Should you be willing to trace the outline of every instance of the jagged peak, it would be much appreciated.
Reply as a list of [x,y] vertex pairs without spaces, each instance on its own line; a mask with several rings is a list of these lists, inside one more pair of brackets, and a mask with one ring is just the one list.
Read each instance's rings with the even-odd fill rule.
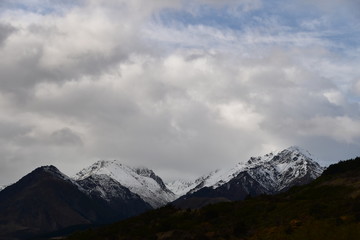
[[309,151],[301,147],[294,145],[295,146],[291,146],[285,149],[284,151],[296,152],[301,154],[309,158],[312,158],[313,157]]
[[102,168],[107,166],[112,165],[122,166],[123,164],[118,160],[98,160],[98,161],[91,165],[94,168]]
[[194,187],[189,192],[194,192],[204,187],[208,187],[217,188],[230,181],[241,173],[243,172],[247,172],[252,175],[261,175],[265,173],[267,174],[266,178],[270,178],[263,183],[275,188],[281,183],[282,179],[286,178],[286,177],[294,179],[300,177],[309,173],[314,179],[320,175],[324,169],[317,162],[312,159],[312,155],[307,151],[297,146],[292,146],[280,151],[274,151],[258,157],[252,157],[247,161],[238,162],[234,167],[227,169],[223,169],[214,171],[197,179],[192,186]]
[[156,174],[151,170],[145,167],[135,167],[134,169],[136,173],[142,176],[149,177],[153,176],[154,175]]
[[[313,157],[310,153],[310,152],[298,146],[294,145],[282,150],[277,151],[273,151],[262,156],[252,157],[247,161],[245,162],[240,162],[236,165],[240,168],[241,167],[245,167],[247,168],[268,162],[275,162],[280,160],[290,162],[300,160],[304,160],[311,161],[317,163],[313,158]],[[285,155],[290,155],[293,157],[281,158]]]
[[149,169],[145,167],[136,167],[138,168],[134,168],[135,172],[139,175],[145,177],[151,178],[155,180],[160,186],[163,190],[167,191],[169,190],[163,181],[159,176],[154,173],[154,171]]
[[96,173],[105,169],[109,169],[109,174],[110,174],[113,168],[119,168],[124,170],[128,172],[133,172],[141,176],[145,177],[149,177],[155,179],[159,178],[154,172],[154,171],[146,167],[131,167],[124,164],[119,160],[99,160],[90,166],[81,170],[81,171],[76,174],[75,178],[78,179],[82,179],[93,174],[98,174]]
[[85,168],[76,174],[75,179],[82,180],[94,175],[99,175],[103,174],[109,176],[134,193],[138,194],[143,200],[147,202],[154,207],[158,207],[163,205],[170,201],[174,200],[174,195],[165,185],[160,177],[156,175],[153,171],[147,168],[143,167],[130,167],[121,163],[119,160],[101,160],[86,168]]
[[[97,172],[101,172],[101,174],[105,174],[102,172],[106,169],[109,169],[114,168],[112,167],[119,168],[126,168],[130,169],[131,168],[124,165],[118,160],[99,160],[88,167],[87,167],[78,172],[73,178],[77,180],[81,180],[90,176],[99,173]],[[111,171],[109,170],[107,174],[111,174]]]
[[99,170],[104,169],[110,169],[114,167],[124,169],[125,171],[132,172],[144,177],[149,177],[154,179],[159,178],[154,172],[154,171],[146,167],[140,166],[142,167],[131,167],[124,164],[121,161],[117,160],[99,160],[90,166],[81,170],[81,171],[77,173],[75,178],[83,178],[92,174],[96,174]]

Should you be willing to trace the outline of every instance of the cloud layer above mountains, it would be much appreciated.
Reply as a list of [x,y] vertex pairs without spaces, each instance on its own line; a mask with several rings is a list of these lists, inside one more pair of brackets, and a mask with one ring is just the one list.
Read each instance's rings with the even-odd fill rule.
[[50,0],[3,0],[0,4],[0,182],[9,184],[39,165],[54,164],[66,173],[72,174],[99,159],[120,159],[126,164],[148,166],[167,179],[179,177],[191,178],[223,166],[246,160],[251,156],[298,144],[313,153],[324,165],[360,154],[360,61],[359,32],[360,26],[359,3],[355,1],[292,1],[277,0],[268,1],[162,0],[156,1],[134,0],[130,1],[96,0],[60,1]]

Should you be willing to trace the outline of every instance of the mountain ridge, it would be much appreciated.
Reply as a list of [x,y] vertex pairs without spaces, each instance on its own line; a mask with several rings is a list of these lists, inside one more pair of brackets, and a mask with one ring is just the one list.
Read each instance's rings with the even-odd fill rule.
[[[252,157],[248,161],[238,163],[232,168],[217,170],[201,177],[192,182],[180,181],[170,184],[165,184],[162,179],[151,170],[145,167],[129,167],[116,160],[107,161],[101,160],[78,172],[75,177],[69,177],[53,166],[44,166],[36,169],[15,183],[0,191],[0,220],[18,226],[16,230],[7,224],[0,229],[4,234],[8,233],[21,234],[26,232],[30,235],[42,234],[62,231],[67,228],[108,223],[133,216],[152,209],[161,207],[169,203],[179,206],[200,208],[208,204],[244,199],[249,196],[255,196],[263,194],[272,194],[284,191],[295,185],[301,185],[314,179],[319,176],[324,169],[311,159],[309,154],[296,147],[291,147],[278,152],[267,154],[261,157]],[[29,203],[36,205],[35,210],[19,212],[19,209],[33,209]],[[30,221],[38,213],[38,221]],[[61,211],[53,211],[57,208],[56,204],[60,206]],[[44,224],[44,219],[49,219],[46,221],[52,226]],[[37,183],[33,185],[33,179],[37,179]],[[40,226],[37,231],[36,223]],[[68,217],[64,217],[65,212]],[[41,202],[44,206],[39,205]],[[12,202],[16,202],[15,206]]]
[[156,208],[164,205],[171,201],[175,200],[176,196],[167,188],[161,178],[155,174],[152,170],[143,167],[141,168],[134,168],[127,166],[116,160],[108,161],[101,160],[86,168],[77,173],[74,179],[78,181],[90,176],[94,176],[105,175],[117,181],[123,186],[127,188],[132,192],[140,196],[144,201],[148,203],[154,208]]
[[[247,161],[237,163],[234,167],[226,169],[216,170],[197,179],[185,189],[190,189],[187,193],[175,201],[176,206],[180,206],[181,201],[192,197],[213,198],[226,198],[230,200],[241,200],[245,198],[249,195],[254,196],[262,194],[273,194],[285,191],[293,186],[306,184],[319,177],[325,168],[320,166],[317,162],[313,160],[309,152],[298,147],[293,146],[283,150],[266,154],[264,156],[252,157]],[[179,189],[183,186],[175,186]]]
[[241,201],[229,202],[213,204],[196,210],[188,209],[179,209],[170,205],[127,220],[103,227],[96,230],[80,232],[71,236],[66,240],[102,240],[115,239],[119,240],[126,239],[138,240],[143,239],[157,239],[161,240],[170,239],[174,240],[197,239],[234,239],[259,240],[263,239],[274,240],[282,239],[295,240],[300,240],[304,239],[311,240],[325,239],[330,240],[356,240],[360,238],[360,157],[329,166],[322,175],[314,181],[306,185],[293,187],[289,191],[280,193],[276,195],[263,195]]

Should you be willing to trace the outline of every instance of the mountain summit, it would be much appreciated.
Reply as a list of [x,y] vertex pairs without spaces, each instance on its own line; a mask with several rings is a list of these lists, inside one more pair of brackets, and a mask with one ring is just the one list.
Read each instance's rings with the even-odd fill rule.
[[197,208],[212,203],[243,199],[250,195],[273,194],[285,191],[294,185],[302,185],[311,181],[320,176],[324,169],[314,161],[308,152],[297,147],[291,147],[281,151],[267,154],[261,157],[252,157],[248,161],[239,163],[232,168],[215,171],[192,182],[179,181],[166,186],[160,177],[148,168],[131,167],[124,165],[118,161],[99,161],[89,167],[82,170],[73,178],[68,177],[53,166],[44,166],[36,169],[15,183],[0,191],[0,224],[0,239],[25,239],[49,234],[60,235],[80,228],[109,223],[137,215],[148,210],[162,206],[179,197],[173,204],[178,207]]
[[[154,209],[164,205],[169,202],[173,201],[177,196],[167,188],[161,178],[155,174],[152,170],[145,168],[135,168],[127,166],[116,160],[112,161],[99,161],[77,173],[75,179],[78,181],[83,180],[89,177],[104,178],[109,178],[119,182],[123,186],[127,188],[132,192],[138,195],[146,202],[150,204]],[[108,180],[98,181],[98,182],[104,190],[106,188]]]
[[193,239],[244,239],[258,240],[262,239],[275,240],[281,239],[294,240],[302,239],[311,240],[325,239],[330,240],[360,240],[360,157],[329,166],[317,180],[310,184],[302,186],[280,194],[269,196],[261,196],[240,201],[210,205],[195,211],[186,211],[169,206],[162,208],[134,218],[129,221],[121,222],[101,228],[77,234],[66,240],[99,240],[116,239],[121,240],[130,239],[134,240],[145,239],[170,239],[174,240]]
[[293,186],[306,184],[319,177],[324,170],[318,163],[313,160],[309,152],[298,147],[293,146],[281,151],[269,153],[263,156],[255,157],[251,157],[248,161],[239,163],[235,166],[231,168],[218,170],[214,171],[209,174],[199,178],[192,183],[182,186],[172,184],[168,185],[174,189],[188,190],[187,194],[182,198],[197,197],[224,197],[230,200],[241,200],[248,196],[254,196],[262,194],[273,194],[285,191]]
[[55,232],[59,234],[99,224],[109,223],[137,215],[152,208],[137,195],[133,193],[115,181],[108,181],[107,189],[112,189],[114,195],[105,195],[99,194],[103,190],[99,188],[98,179],[92,177],[82,181],[75,181],[59,171],[55,166],[44,166],[36,169],[15,183],[7,187],[0,192],[0,235],[0,239],[26,239],[45,234],[51,234]]

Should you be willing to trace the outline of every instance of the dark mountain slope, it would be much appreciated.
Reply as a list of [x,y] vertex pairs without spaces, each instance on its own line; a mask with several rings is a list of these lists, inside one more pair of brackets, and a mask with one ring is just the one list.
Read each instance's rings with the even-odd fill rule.
[[316,240],[322,239],[333,240],[345,240],[360,239],[360,158],[330,166],[323,175],[313,182],[307,185],[295,187],[284,193],[276,195],[251,198],[238,202],[213,204],[197,210],[184,210],[169,206],[149,212],[137,217],[102,228],[76,234],[68,239],[73,240],[85,239],[89,240],[148,239],[247,239],[255,240],[262,239],[275,240],[282,239],[295,240],[299,239]]
[[[0,192],[0,239],[26,239],[31,237],[56,231],[64,231],[68,228],[73,228],[96,224],[110,223],[133,215],[135,212],[127,212],[123,213],[115,206],[111,206],[103,199],[87,194],[85,190],[75,182],[63,174],[53,166],[40,167],[24,177],[14,184]],[[149,206],[140,199],[143,206],[137,213],[143,212]]]
[[123,186],[118,182],[110,177],[106,175],[93,175],[84,179],[76,181],[91,198],[103,203],[105,205],[113,211],[111,212],[117,213],[116,216],[117,220],[126,218],[130,216],[134,216],[149,210],[153,209],[150,205],[140,198],[140,196],[132,192],[127,188]]

